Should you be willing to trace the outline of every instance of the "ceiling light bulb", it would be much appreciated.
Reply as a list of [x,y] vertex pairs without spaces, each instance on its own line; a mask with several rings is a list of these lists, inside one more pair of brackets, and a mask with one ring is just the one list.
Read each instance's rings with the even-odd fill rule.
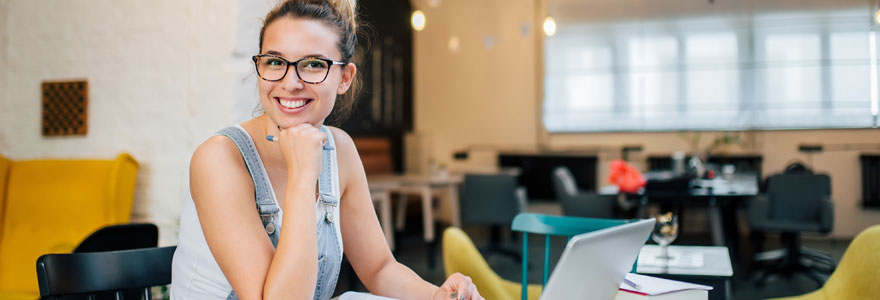
[[880,24],[880,9],[878,9],[878,10],[875,14],[874,19],[876,23]]
[[425,28],[426,20],[425,14],[420,10],[415,10],[412,14],[411,19],[411,23],[413,28],[417,31],[421,31]]
[[556,33],[557,27],[556,20],[552,17],[549,16],[545,18],[543,25],[544,33],[548,36],[552,36]]

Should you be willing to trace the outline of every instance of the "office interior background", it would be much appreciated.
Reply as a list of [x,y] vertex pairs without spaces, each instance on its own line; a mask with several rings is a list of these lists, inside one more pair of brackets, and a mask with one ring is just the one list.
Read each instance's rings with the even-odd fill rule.
[[[677,152],[753,158],[762,177],[782,172],[792,162],[801,162],[816,172],[830,175],[834,213],[833,231],[826,235],[804,235],[806,240],[848,242],[861,231],[880,222],[879,199],[866,199],[866,184],[880,185],[863,181],[863,156],[880,155],[877,79],[877,13],[880,2],[872,0],[478,0],[359,1],[370,29],[370,47],[360,53],[366,85],[351,119],[339,125],[356,138],[385,138],[392,173],[463,173],[499,169],[503,157],[557,157],[594,159],[594,169],[575,177],[592,179],[584,186],[597,189],[608,184],[610,162],[622,158],[644,173],[654,157],[668,157]],[[181,202],[188,201],[188,162],[196,146],[219,129],[252,118],[258,100],[251,56],[257,52],[256,37],[262,18],[277,0],[110,1],[0,0],[0,154],[12,160],[47,158],[110,158],[127,151],[139,162],[130,222],[150,222],[160,227],[159,245],[176,245]],[[87,134],[67,136],[46,136],[41,129],[41,83],[62,80],[88,81]],[[558,201],[529,187],[529,206],[542,212],[561,213]],[[706,211],[687,211],[684,227],[705,234]],[[438,201],[438,224],[449,224],[447,201]],[[750,233],[743,206],[737,213],[742,239]],[[413,30],[412,11],[422,11],[425,27]],[[421,255],[418,250],[407,250],[398,255]]]

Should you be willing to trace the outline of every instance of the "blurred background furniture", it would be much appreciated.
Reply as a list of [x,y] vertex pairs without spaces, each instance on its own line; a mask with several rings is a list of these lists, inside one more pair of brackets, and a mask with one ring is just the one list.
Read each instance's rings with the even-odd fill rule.
[[562,205],[562,209],[563,215],[569,216],[599,218],[611,218],[613,214],[616,201],[615,196],[603,195],[593,192],[579,191],[573,176],[568,168],[564,166],[557,166],[553,173],[553,186]]
[[553,173],[556,167],[564,166],[570,170],[579,190],[596,190],[598,156],[575,152],[531,153],[503,152],[498,154],[498,165],[502,168],[515,168],[520,170],[519,184],[526,187],[530,201],[541,201],[558,199],[552,184]]
[[824,274],[830,274],[835,268],[834,260],[827,254],[801,246],[800,237],[801,232],[809,232],[825,234],[831,232],[833,225],[834,207],[831,197],[831,180],[829,176],[821,174],[812,174],[809,170],[796,166],[790,166],[785,173],[771,176],[767,179],[767,193],[753,198],[749,204],[748,217],[752,230],[759,232],[780,232],[782,241],[786,248],[757,254],[754,259],[758,262],[772,262],[756,283],[763,284],[772,275],[778,273],[790,274],[797,272],[805,274],[819,285],[823,284],[826,278]]
[[[158,228],[155,224],[147,223],[141,223],[137,224],[127,224],[109,225],[98,230],[86,237],[73,251],[73,253],[86,253],[151,248],[157,247],[159,235]],[[137,299],[143,291],[140,288],[120,290],[123,294],[123,298],[132,299]],[[95,298],[88,300],[112,300],[116,299],[116,292],[103,292],[92,296]],[[76,300],[70,297],[66,297],[65,300]]]
[[116,293],[117,299],[125,299],[121,290],[132,289],[140,289],[143,293],[136,299],[152,299],[150,287],[171,284],[171,263],[176,246],[168,247],[85,253],[61,254],[48,254],[40,256],[36,264],[37,275],[41,299],[58,299],[63,296],[87,294],[90,298],[101,292],[111,291]]
[[866,229],[857,235],[845,251],[839,265],[820,289],[801,296],[784,298],[776,300],[808,300],[841,299],[880,299],[880,285],[876,285],[877,275],[877,270],[880,270],[880,225],[876,225]]
[[515,216],[525,210],[527,201],[525,188],[518,185],[516,175],[512,174],[498,173],[500,174],[465,174],[460,190],[460,204],[462,224],[488,226],[490,230],[490,242],[486,254],[494,252],[509,256],[518,261],[521,254],[516,250],[504,248],[501,244],[502,230],[511,224]]
[[122,224],[106,226],[94,232],[84,239],[73,251],[75,253],[82,253],[125,250],[156,247],[158,246],[158,227],[150,223],[140,223],[138,224]]
[[48,253],[69,253],[92,232],[104,226],[129,222],[138,166],[138,162],[128,154],[123,153],[111,160],[96,160],[76,159],[72,160],[52,159],[12,161],[0,155],[0,179],[4,179],[2,194],[5,208],[0,216],[0,284],[0,299],[36,299],[39,292],[33,264],[39,256]]
[[[457,272],[471,278],[482,296],[486,299],[513,300],[521,299],[522,290],[520,284],[504,279],[493,271],[466,233],[456,227],[448,227],[444,232],[442,238],[442,251],[444,268],[446,276]],[[541,285],[531,284],[528,287],[528,300],[537,300],[541,293]]]

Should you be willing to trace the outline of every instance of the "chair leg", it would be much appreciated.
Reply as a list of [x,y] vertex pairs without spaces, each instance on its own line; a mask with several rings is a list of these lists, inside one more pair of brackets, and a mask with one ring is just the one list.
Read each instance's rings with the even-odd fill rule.
[[810,279],[814,281],[819,287],[823,286],[826,280],[822,275],[818,274],[818,272],[810,268],[805,266],[801,265],[797,266],[798,272],[799,271],[804,274]]
[[[408,200],[406,195],[397,195],[398,204],[396,214],[395,220],[396,224],[395,225],[395,229],[399,232],[403,230],[405,225],[406,209],[407,204]],[[394,199],[394,197],[391,198]]]

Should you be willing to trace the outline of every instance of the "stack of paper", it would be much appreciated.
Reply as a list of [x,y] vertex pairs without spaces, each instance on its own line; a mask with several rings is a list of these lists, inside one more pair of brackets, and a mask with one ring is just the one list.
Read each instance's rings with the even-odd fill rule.
[[626,275],[626,279],[635,284],[637,288],[629,285],[625,282],[619,286],[620,291],[617,294],[614,300],[631,300],[642,299],[665,300],[703,300],[708,299],[708,292],[713,287],[665,279],[630,273]]

